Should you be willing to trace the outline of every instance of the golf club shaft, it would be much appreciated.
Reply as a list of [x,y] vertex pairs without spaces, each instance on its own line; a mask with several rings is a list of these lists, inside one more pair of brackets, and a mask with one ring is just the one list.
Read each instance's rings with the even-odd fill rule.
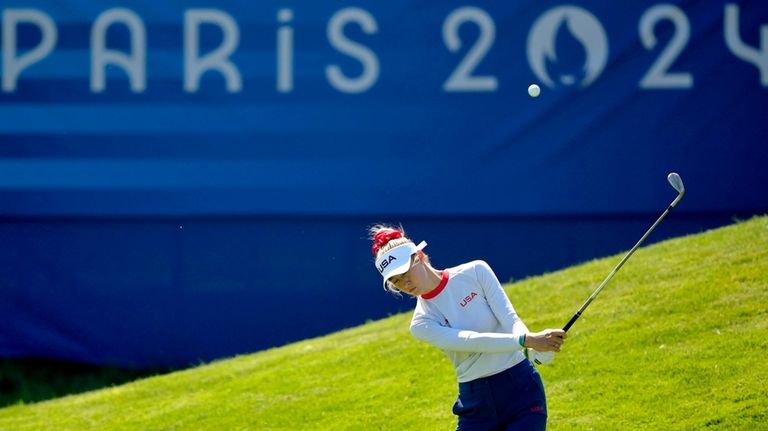
[[562,329],[567,332],[576,321],[580,317],[582,313],[596,297],[602,289],[611,279],[635,251],[645,240],[656,227],[667,215],[671,210],[679,201],[682,197],[682,193],[677,196],[677,197],[632,248],[614,268],[611,272],[595,290],[585,302]]

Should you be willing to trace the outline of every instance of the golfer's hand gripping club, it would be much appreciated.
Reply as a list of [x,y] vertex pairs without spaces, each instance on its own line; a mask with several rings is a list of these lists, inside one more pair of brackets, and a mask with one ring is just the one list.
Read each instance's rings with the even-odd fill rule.
[[527,358],[538,365],[551,363],[554,358],[555,353],[559,351],[567,336],[566,332],[561,329],[547,329],[539,332],[526,334],[524,352]]

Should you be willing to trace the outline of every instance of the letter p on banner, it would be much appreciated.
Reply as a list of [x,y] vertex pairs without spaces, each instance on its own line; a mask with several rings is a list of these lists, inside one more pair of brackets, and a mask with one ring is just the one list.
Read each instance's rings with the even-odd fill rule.
[[[46,57],[54,49],[57,39],[57,29],[52,19],[46,14],[34,9],[7,9],[3,12],[2,23],[2,51],[3,65],[2,88],[4,92],[15,92],[18,78],[23,70]],[[31,24],[40,29],[41,39],[39,44],[21,56],[17,56],[16,44],[17,38],[17,29],[19,23]]]

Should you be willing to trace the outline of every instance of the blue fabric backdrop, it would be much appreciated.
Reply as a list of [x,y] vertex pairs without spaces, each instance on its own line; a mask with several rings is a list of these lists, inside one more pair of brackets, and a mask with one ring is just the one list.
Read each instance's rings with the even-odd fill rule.
[[[508,2],[402,1],[317,2],[49,1],[3,1],[1,22],[0,163],[0,357],[44,356],[132,366],[179,365],[263,348],[361,323],[413,305],[381,294],[364,230],[375,222],[403,223],[415,239],[426,239],[435,264],[447,267],[475,257],[489,260],[503,282],[629,248],[675,195],[664,178],[669,171],[680,172],[690,193],[652,240],[699,231],[768,210],[768,38],[768,9],[762,1],[710,2],[631,2],[579,1],[563,5],[526,1]],[[541,85],[542,96],[530,98],[525,90],[531,82]]]

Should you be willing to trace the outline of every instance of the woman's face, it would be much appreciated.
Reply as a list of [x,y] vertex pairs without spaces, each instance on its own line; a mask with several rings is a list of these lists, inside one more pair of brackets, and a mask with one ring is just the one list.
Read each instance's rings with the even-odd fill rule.
[[411,256],[411,261],[409,270],[403,274],[391,277],[389,281],[394,284],[397,289],[411,296],[419,296],[429,292],[431,288],[428,283],[428,270],[423,261],[423,257],[420,253],[416,253]]

